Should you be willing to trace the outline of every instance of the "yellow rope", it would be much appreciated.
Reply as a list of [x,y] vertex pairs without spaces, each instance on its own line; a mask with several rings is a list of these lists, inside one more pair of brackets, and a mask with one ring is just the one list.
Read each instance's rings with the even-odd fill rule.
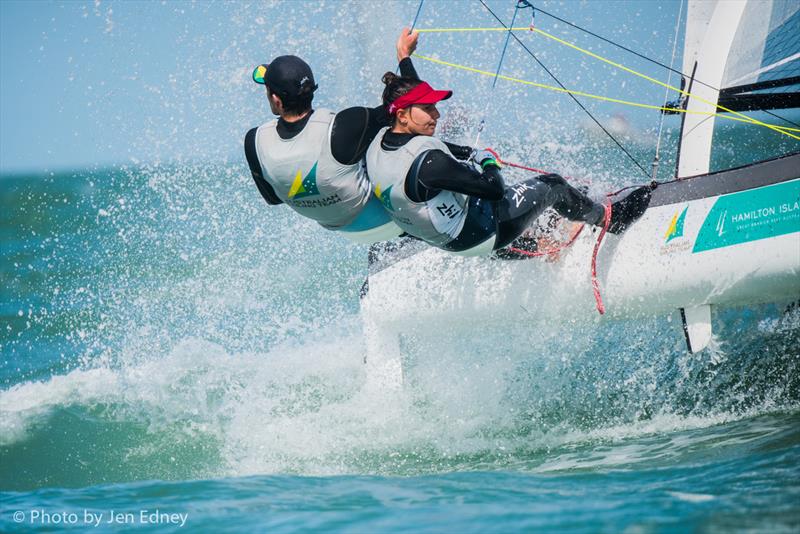
[[[468,28],[440,28],[418,29],[414,30],[420,33],[436,33],[459,32],[495,31],[508,31],[508,28],[502,27],[492,27],[472,28],[466,27]],[[519,27],[510,29],[513,31],[526,31],[531,29],[528,27]]]
[[[577,91],[569,90],[554,86],[539,83],[506,76],[501,74],[498,78],[513,82],[563,93],[571,93],[574,95],[641,108],[668,111],[683,113],[706,115],[715,115],[728,120],[732,120],[741,122],[752,123],[748,118],[743,119],[709,112],[697,111],[688,111],[683,109],[669,108],[661,106],[634,102],[598,95]],[[414,53],[413,56],[430,62],[450,67],[480,74],[486,76],[495,77],[495,73],[482,70]],[[792,128],[785,128],[785,129],[800,132],[800,129]]]
[[[718,113],[710,112],[689,112],[692,113],[716,116],[730,120],[736,120],[766,127],[800,141],[800,136],[792,135],[789,131],[800,131],[800,129],[774,125],[766,123],[706,100],[676,87],[672,86],[572,44],[537,28],[521,27],[510,29],[514,31],[533,31],[553,40],[620,69],[657,84],[710,105],[739,117],[738,119]],[[573,94],[638,107],[654,109],[668,109],[660,106],[635,103],[573,91],[567,91],[556,87],[507,77],[500,75],[499,78],[561,92],[569,92]],[[510,31],[506,27],[486,27],[484,28],[431,28],[417,30],[424,33],[468,32],[487,31]],[[441,61],[416,54],[420,58],[457,68],[484,74],[487,72],[455,64]],[[687,111],[669,108],[672,111],[685,112]],[[494,76],[493,72],[488,74]]]
[[699,101],[748,120],[758,125],[766,127],[795,139],[800,140],[800,136],[793,135],[784,130],[784,128],[763,122],[709,101],[676,87],[670,85],[648,76],[579,47],[573,44],[563,40],[539,29],[534,28],[533,31],[558,42],[620,69],[652,82],[669,89],[674,90]]

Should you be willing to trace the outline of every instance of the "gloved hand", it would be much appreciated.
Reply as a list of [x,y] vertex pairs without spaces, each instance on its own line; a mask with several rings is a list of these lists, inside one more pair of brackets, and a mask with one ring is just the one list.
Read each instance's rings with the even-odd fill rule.
[[492,165],[500,168],[501,166],[497,159],[493,153],[487,149],[473,151],[470,159],[477,164],[483,168],[484,168],[488,165]]

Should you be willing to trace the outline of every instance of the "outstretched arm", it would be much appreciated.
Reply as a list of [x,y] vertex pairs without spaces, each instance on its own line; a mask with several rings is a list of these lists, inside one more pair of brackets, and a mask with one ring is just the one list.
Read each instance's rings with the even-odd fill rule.
[[397,59],[400,64],[403,60],[410,57],[416,49],[418,43],[419,35],[419,31],[411,31],[408,27],[404,27],[401,32],[396,43]]
[[[380,105],[374,108],[358,107],[349,108],[337,113],[333,123],[331,142],[331,150],[334,157],[338,162],[347,165],[355,164],[362,159],[368,147],[380,129],[391,125],[391,119],[384,106]],[[401,76],[419,79],[410,57],[416,49],[419,35],[417,31],[411,32],[407,27],[402,30],[396,44],[397,57]]]

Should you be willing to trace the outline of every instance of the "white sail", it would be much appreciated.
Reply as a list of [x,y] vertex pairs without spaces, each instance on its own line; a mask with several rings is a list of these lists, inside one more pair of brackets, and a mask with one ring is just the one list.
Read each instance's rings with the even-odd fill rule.
[[796,75],[800,70],[800,4],[797,0],[750,0],[746,5],[741,24],[737,30],[730,52],[721,88],[753,83],[768,79],[773,79]]
[[712,139],[715,121],[715,117],[710,114],[715,112],[730,50],[747,4],[746,0],[711,1],[691,0],[688,3],[684,59],[684,74],[691,75],[694,71],[694,79],[704,82],[687,84],[686,88],[692,95],[688,100],[681,141],[681,148],[678,170],[678,178],[707,173],[709,169]]
[[[732,97],[738,97],[741,106],[741,95],[758,96],[753,91],[772,93],[796,91],[796,87],[790,87],[792,77],[800,75],[800,1],[792,0],[688,0],[683,69],[684,74],[694,77],[689,91],[678,166],[678,178],[709,173],[714,128],[717,121],[711,113],[719,111],[716,107],[722,90],[726,105],[732,106]],[[784,101],[780,107],[792,107],[796,99]],[[756,104],[738,109],[758,109]],[[766,82],[785,81],[769,87]]]

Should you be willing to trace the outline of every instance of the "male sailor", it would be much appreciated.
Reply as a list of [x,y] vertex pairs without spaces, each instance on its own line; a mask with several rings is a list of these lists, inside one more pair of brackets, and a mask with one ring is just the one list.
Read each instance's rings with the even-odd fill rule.
[[[380,131],[367,151],[366,160],[374,190],[393,219],[405,232],[441,249],[465,255],[484,255],[507,246],[524,233],[546,208],[551,208],[567,219],[602,226],[605,221],[605,208],[569,184],[558,174],[546,174],[509,186],[505,186],[498,162],[490,151],[477,151],[472,154],[473,167],[458,161],[447,145],[434,136],[440,114],[435,104],[451,97],[452,91],[434,90],[429,84],[414,77],[399,76],[388,71],[384,76],[383,101],[393,119],[392,125]],[[649,204],[651,189],[645,185],[612,205],[608,231],[618,235],[643,214]]]
[[[311,68],[301,58],[291,55],[282,55],[267,64],[258,65],[253,73],[254,81],[265,86],[270,109],[278,118],[248,132],[244,142],[246,158],[253,178],[259,191],[269,205],[285,204],[301,215],[314,220],[327,229],[336,231],[355,242],[372,243],[397,237],[403,232],[391,219],[377,199],[373,196],[364,164],[364,156],[370,143],[381,128],[390,124],[390,118],[383,104],[374,108],[352,107],[336,113],[326,109],[313,109],[312,104],[317,85]],[[395,44],[401,75],[417,79],[410,57],[417,45],[418,33],[404,28]]]

